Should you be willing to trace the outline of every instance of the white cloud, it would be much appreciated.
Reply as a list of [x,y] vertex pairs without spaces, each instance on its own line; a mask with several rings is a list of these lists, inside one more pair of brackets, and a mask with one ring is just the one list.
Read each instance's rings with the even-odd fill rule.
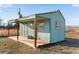
[[79,4],[72,4],[73,7],[75,7],[79,8]]
[[0,4],[0,13],[4,11],[5,8],[12,7],[14,5],[10,4]]
[[6,8],[14,6],[11,4],[0,4],[0,8]]

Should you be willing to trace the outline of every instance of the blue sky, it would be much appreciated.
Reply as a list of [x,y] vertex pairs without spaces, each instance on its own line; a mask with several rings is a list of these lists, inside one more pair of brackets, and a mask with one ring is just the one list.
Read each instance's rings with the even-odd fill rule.
[[42,12],[47,12],[56,10],[60,9],[60,10],[62,13],[66,21],[66,26],[79,26],[79,5],[75,4],[1,4],[0,7],[0,18],[4,19],[4,23],[5,22],[8,20],[18,18],[18,9],[21,8],[21,12],[23,16],[31,15],[32,14]]

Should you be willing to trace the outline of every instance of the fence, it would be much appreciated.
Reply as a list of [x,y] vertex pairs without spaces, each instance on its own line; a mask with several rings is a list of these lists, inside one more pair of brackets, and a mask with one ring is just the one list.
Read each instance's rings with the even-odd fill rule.
[[[0,37],[5,37],[9,35],[10,36],[16,36],[17,34],[17,29],[15,28],[10,28],[8,31],[8,28],[0,28]],[[9,30],[9,34],[8,32]]]

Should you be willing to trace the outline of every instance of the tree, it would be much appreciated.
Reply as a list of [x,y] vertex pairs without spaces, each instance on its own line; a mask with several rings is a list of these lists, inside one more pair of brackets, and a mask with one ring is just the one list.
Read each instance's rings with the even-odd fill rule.
[[2,23],[2,19],[0,19],[0,27]]

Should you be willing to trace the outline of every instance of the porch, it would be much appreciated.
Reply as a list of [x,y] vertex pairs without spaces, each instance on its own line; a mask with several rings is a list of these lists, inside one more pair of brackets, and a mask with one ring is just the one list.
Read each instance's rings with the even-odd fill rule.
[[[49,24],[49,18],[44,17],[40,16],[38,16],[34,15],[34,16],[25,17],[18,19],[17,18],[15,22],[17,26],[17,36],[9,37],[9,38],[14,40],[17,41],[24,43],[34,48],[39,46],[42,45],[46,44],[50,41],[50,37]],[[9,35],[9,30],[8,33]],[[19,29],[20,29],[20,30],[19,31]]]
[[[26,37],[19,36],[19,38],[18,36],[19,40],[17,40],[17,36],[11,36],[13,37],[8,37],[8,38],[13,40],[18,41],[27,45],[33,48],[35,48],[34,43],[34,39],[29,39]],[[36,43],[38,48],[39,46],[44,45],[48,43],[47,41],[44,41],[40,39],[38,39]]]

